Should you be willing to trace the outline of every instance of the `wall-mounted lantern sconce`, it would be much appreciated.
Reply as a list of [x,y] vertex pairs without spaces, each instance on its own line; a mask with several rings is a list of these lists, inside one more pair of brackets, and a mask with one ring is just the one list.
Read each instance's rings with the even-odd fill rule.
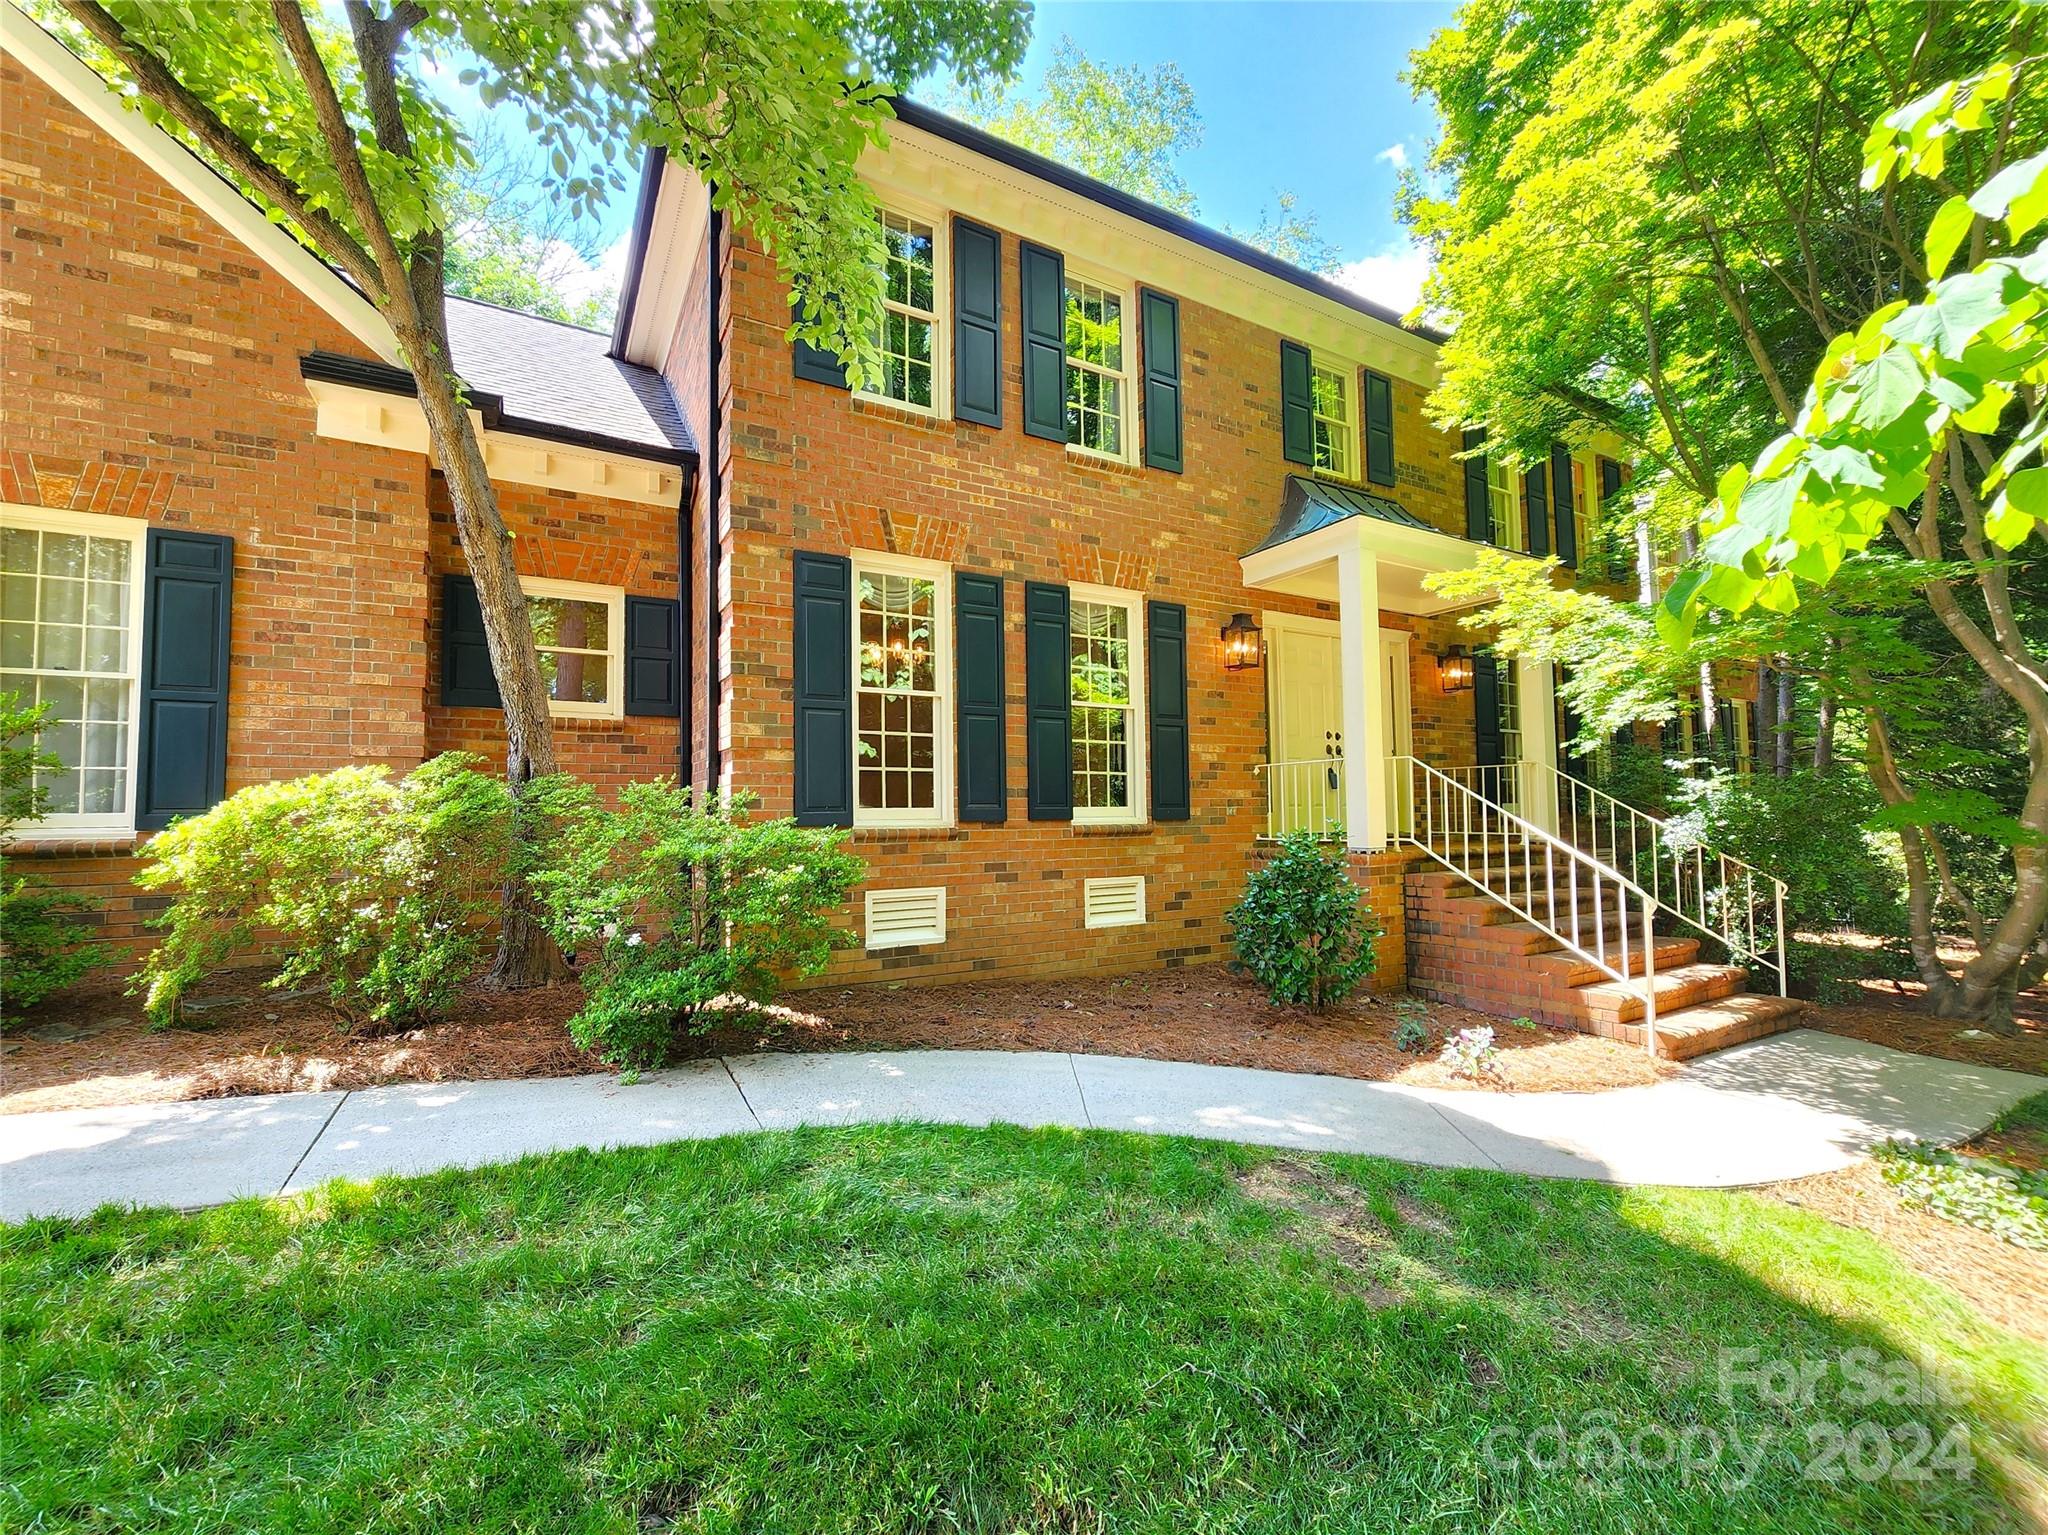
[[1440,683],[1447,694],[1471,690],[1474,685],[1473,657],[1463,644],[1453,644],[1438,657]]
[[1260,667],[1261,662],[1261,631],[1248,612],[1234,613],[1229,622],[1221,631],[1225,670],[1235,671]]

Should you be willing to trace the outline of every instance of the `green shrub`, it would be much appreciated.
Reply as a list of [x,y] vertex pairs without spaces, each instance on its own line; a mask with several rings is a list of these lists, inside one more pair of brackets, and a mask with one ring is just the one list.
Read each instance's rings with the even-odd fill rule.
[[1319,1012],[1348,995],[1374,970],[1380,925],[1363,905],[1342,853],[1327,853],[1312,833],[1297,830],[1282,837],[1275,853],[1251,875],[1242,898],[1227,915],[1238,961],[1278,1003],[1304,1004]]
[[1397,1022],[1392,1038],[1393,1045],[1403,1053],[1418,1054],[1428,1047],[1431,1038],[1427,1007],[1414,998],[1406,998],[1396,1003]]
[[563,949],[577,955],[585,980],[586,1004],[569,1023],[573,1039],[617,1066],[658,1066],[672,1055],[682,1033],[706,1030],[719,1007],[770,1000],[786,976],[815,974],[851,936],[830,923],[865,872],[840,831],[799,828],[792,820],[749,820],[743,799],[697,804],[691,791],[669,780],[630,785],[609,808],[586,785],[559,780],[536,786],[535,803],[544,820],[544,865],[533,877],[544,922]]
[[[59,889],[34,876],[13,872],[0,860],[0,1014],[18,1016],[98,964],[101,956],[90,946],[90,929],[76,918],[96,905],[90,899]],[[45,816],[47,795],[34,778],[37,770],[54,770],[62,766],[56,757],[40,748],[39,738],[48,721],[47,705],[26,706],[17,693],[0,693],[0,844],[4,844],[21,828]]]
[[[1785,917],[1790,933],[1825,934],[1847,931],[1882,940],[1895,940],[1905,933],[1904,878],[1895,838],[1865,829],[1879,807],[1867,780],[1853,775],[1799,772],[1782,779],[1768,774],[1716,772],[1675,785],[1673,812],[1664,824],[1667,843],[1680,855],[1697,844],[1731,855],[1787,881]],[[1788,942],[1793,990],[1828,1000],[1844,992],[1858,974],[1896,973],[1899,964],[1886,951],[1794,940]],[[1768,953],[1775,943],[1775,916],[1767,883],[1757,881],[1754,920],[1758,944]]]
[[173,894],[170,907],[156,923],[168,934],[138,976],[151,1020],[160,1026],[174,1022],[188,988],[258,939],[274,939],[284,962],[270,985],[323,984],[330,1004],[353,1026],[400,1027],[437,1017],[475,974],[489,944],[512,854],[513,798],[503,781],[478,771],[471,754],[449,752],[393,783],[388,767],[361,766],[243,789],[199,816],[176,822],[151,840],[137,885]]

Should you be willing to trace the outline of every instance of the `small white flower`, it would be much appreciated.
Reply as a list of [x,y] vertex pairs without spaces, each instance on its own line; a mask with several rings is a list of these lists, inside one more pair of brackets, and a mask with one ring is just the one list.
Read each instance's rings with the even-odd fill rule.
[[643,942],[643,935],[637,932],[628,935],[626,942],[629,947],[635,947],[640,946]]

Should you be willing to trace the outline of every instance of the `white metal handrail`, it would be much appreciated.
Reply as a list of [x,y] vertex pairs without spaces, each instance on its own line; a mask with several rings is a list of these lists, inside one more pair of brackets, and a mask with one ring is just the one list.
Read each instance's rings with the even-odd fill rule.
[[1333,838],[1341,833],[1345,809],[1344,762],[1338,755],[1254,764],[1253,772],[1264,780],[1267,812],[1266,836],[1276,838],[1292,830],[1305,829],[1322,839]]
[[[1657,905],[1651,893],[1617,868],[1536,824],[1453,775],[1410,756],[1394,759],[1409,788],[1404,839],[1613,980],[1630,987],[1641,979],[1646,1049],[1656,1053],[1657,1025],[1654,922]],[[1590,902],[1590,919],[1581,906]]]
[[[1662,911],[1721,942],[1733,960],[1775,973],[1779,996],[1788,995],[1787,938],[1784,919],[1786,882],[1737,858],[1699,844],[1677,844],[1661,820],[1544,762],[1523,763],[1527,778],[1555,796],[1563,826],[1593,854],[1618,867],[1625,866],[1648,889]],[[1757,916],[1764,899],[1771,905],[1774,943],[1758,944]]]

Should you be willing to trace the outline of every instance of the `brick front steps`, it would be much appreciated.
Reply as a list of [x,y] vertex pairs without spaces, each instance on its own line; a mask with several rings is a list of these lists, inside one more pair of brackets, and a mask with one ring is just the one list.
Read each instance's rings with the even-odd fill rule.
[[[1490,1013],[1601,1035],[1640,1047],[1644,1042],[1642,982],[1620,983],[1449,870],[1425,866],[1405,878],[1405,912],[1410,988],[1422,995]],[[1747,975],[1741,967],[1700,962],[1698,938],[1659,935],[1655,947],[1658,1054],[1675,1060],[1694,1056],[1792,1027],[1802,1003],[1747,992]],[[1628,923],[1628,974],[1643,974],[1639,912],[1617,913],[1610,898],[1596,901],[1591,890],[1559,894],[1554,907],[1542,889],[1539,865],[1536,895],[1521,904],[1569,933],[1575,908],[1582,947],[1596,950],[1595,934],[1605,935],[1605,952],[1620,965],[1622,923]],[[1503,887],[1519,894],[1522,879],[1511,873]]]

